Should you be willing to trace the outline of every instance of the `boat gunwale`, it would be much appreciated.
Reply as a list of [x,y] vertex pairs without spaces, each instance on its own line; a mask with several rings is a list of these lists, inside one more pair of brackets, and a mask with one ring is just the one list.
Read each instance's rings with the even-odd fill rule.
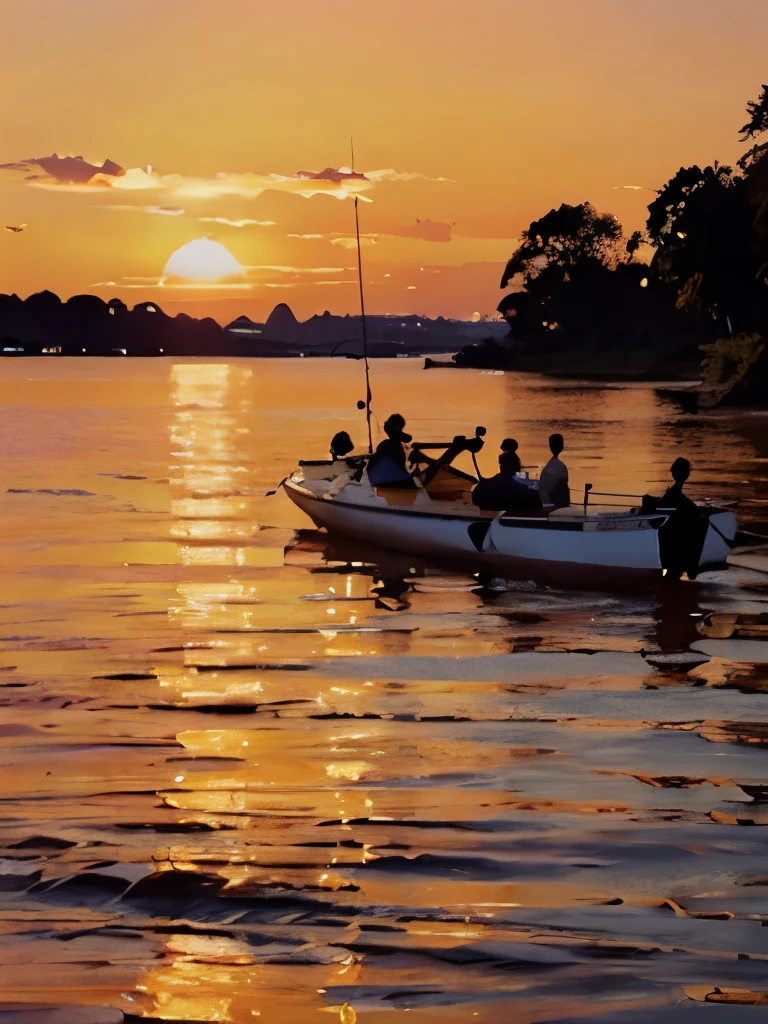
[[[406,506],[368,505],[336,500],[334,496],[319,495],[291,480],[286,480],[284,484],[286,488],[290,487],[312,500],[357,512],[373,512],[425,518],[473,523],[477,522],[486,523],[497,521],[506,528],[530,529],[534,528],[566,532],[582,532],[585,522],[599,522],[598,517],[576,518],[569,519],[534,516],[510,515],[504,511],[477,510],[474,514],[439,512],[423,509],[414,509]],[[658,515],[638,514],[637,521],[642,522],[660,518],[665,521],[667,517]],[[659,529],[653,525],[651,529]]]
[[487,512],[483,515],[483,510],[478,509],[477,513],[466,515],[461,513],[439,512],[409,508],[405,506],[390,506],[366,505],[343,501],[339,501],[334,497],[316,494],[307,488],[301,486],[290,480],[285,480],[284,488],[290,487],[312,500],[333,505],[337,508],[368,512],[388,513],[426,518],[431,518],[472,522],[491,522],[499,516],[500,512]]

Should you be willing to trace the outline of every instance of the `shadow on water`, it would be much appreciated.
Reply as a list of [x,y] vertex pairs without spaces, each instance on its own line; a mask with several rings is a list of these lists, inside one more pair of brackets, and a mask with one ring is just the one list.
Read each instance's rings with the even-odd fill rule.
[[[659,572],[657,579],[624,577],[613,572],[596,581],[592,572],[587,579],[581,570],[568,572],[548,571],[543,567],[532,575],[529,568],[513,576],[496,577],[488,571],[474,572],[471,560],[424,560],[321,531],[299,530],[293,551],[320,551],[327,565],[321,571],[363,573],[372,577],[382,606],[401,611],[407,608],[407,596],[414,583],[426,579],[454,581],[454,586],[473,591],[487,607],[499,602],[501,594],[534,594],[572,609],[575,619],[582,604],[589,610],[583,614],[593,620],[591,609],[609,597],[623,607],[626,613],[624,620],[628,635],[647,640],[646,648],[667,653],[684,652],[701,637],[700,625],[705,615],[720,603],[728,590],[727,583],[707,586],[686,580],[665,579]],[[452,574],[463,574],[458,580]]]

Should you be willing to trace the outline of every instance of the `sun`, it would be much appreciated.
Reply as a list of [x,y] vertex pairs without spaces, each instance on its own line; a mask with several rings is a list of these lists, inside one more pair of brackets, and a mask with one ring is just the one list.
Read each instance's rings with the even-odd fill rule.
[[173,253],[166,264],[163,275],[164,279],[171,278],[180,278],[185,280],[203,282],[215,282],[235,277],[243,277],[244,270],[235,257],[222,245],[207,238],[199,238],[184,245]]

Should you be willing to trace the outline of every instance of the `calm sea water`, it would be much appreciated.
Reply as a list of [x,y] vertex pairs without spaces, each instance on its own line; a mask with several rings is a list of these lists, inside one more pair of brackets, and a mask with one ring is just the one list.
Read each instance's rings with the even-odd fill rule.
[[[302,1015],[379,1024],[407,1012],[417,1021],[535,1021],[758,1020],[768,957],[765,795],[768,791],[767,560],[759,548],[738,554],[730,571],[650,593],[567,591],[530,579],[487,593],[474,578],[363,551],[333,549],[283,494],[264,496],[301,458],[324,457],[333,432],[343,429],[365,442],[361,363],[345,360],[21,360],[0,365],[0,554],[4,565],[0,631],[0,1017],[5,1023],[98,1024],[127,1019],[293,1023]],[[488,427],[480,468],[492,472],[501,437],[517,437],[523,462],[534,471],[546,461],[548,433],[563,432],[573,489],[661,493],[675,456],[693,461],[693,495],[737,497],[741,524],[768,535],[768,416],[757,414],[686,416],[645,385],[606,386],[473,371],[423,371],[417,359],[373,363],[376,422],[399,410],[416,438],[436,441]],[[686,661],[656,657],[693,650]]]

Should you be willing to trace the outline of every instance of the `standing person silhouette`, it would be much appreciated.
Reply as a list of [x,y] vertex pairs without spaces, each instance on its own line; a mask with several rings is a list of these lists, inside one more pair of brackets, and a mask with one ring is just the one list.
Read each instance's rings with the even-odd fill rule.
[[678,457],[669,469],[674,482],[667,490],[658,503],[659,508],[673,508],[678,511],[698,511],[694,502],[683,493],[683,488],[691,473],[691,465],[688,459]]
[[556,433],[549,436],[549,446],[552,457],[541,472],[539,483],[539,496],[542,504],[550,504],[558,508],[568,506],[570,502],[570,494],[568,472],[567,467],[559,457],[564,448],[563,435]]
[[658,511],[670,511],[669,521],[659,530],[659,542],[661,559],[671,580],[679,579],[685,572],[692,581],[696,577],[709,522],[696,504],[682,490],[691,473],[691,464],[687,459],[680,457],[673,462],[670,471],[674,481],[657,504]]

